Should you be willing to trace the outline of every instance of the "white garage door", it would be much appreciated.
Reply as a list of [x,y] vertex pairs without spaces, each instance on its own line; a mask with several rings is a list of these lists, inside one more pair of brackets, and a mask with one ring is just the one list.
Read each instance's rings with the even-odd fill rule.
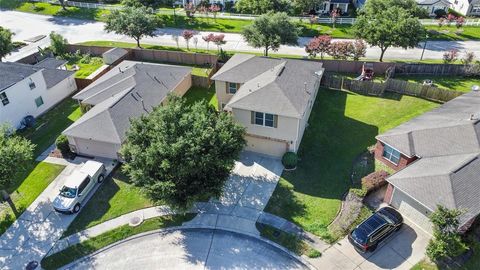
[[247,143],[247,147],[244,149],[246,150],[263,154],[276,157],[282,157],[285,152],[286,152],[287,148],[287,146],[285,142],[281,142],[265,139],[247,136],[246,137]]
[[75,138],[75,145],[77,154],[88,156],[97,157],[103,157],[108,158],[117,159],[117,153],[119,150],[119,146],[113,144],[82,139]]
[[431,234],[432,232],[432,225],[429,220],[428,216],[431,212],[426,208],[422,205],[400,190],[395,187],[393,194],[391,204],[393,207],[397,208],[402,215],[406,218],[420,227],[427,232]]

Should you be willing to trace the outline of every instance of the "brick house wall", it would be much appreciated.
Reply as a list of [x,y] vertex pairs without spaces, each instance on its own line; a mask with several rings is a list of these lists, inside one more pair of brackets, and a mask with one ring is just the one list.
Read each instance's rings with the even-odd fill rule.
[[387,189],[385,193],[383,201],[388,204],[390,204],[394,189],[394,186],[389,183],[387,187]]
[[396,171],[400,170],[404,168],[409,164],[417,159],[418,158],[414,157],[410,158],[402,154],[401,153],[400,159],[398,164],[396,165],[383,157],[384,145],[381,141],[377,141],[374,154],[375,158],[380,161],[387,165],[389,167]]

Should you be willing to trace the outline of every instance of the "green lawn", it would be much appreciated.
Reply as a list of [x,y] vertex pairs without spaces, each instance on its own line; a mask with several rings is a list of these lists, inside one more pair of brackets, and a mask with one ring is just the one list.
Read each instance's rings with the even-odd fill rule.
[[112,177],[107,178],[94,195],[83,208],[82,210],[64,233],[65,236],[75,233],[119,216],[136,210],[152,206],[152,202],[147,198],[141,190],[130,183],[128,178],[120,172],[118,168],[114,173]]
[[424,80],[428,79],[433,80],[433,82],[437,87],[450,90],[454,90],[464,92],[470,92],[473,85],[480,85],[480,78],[471,77],[453,76],[440,76],[418,75],[397,75],[394,79],[399,79],[406,80],[410,82],[423,83]]
[[4,233],[7,228],[11,225],[38,196],[61,172],[64,168],[64,166],[51,164],[42,162],[34,162],[24,165],[15,177],[11,186],[7,191],[11,194],[11,198],[13,203],[13,208],[7,204],[4,205],[5,207],[0,208],[0,235]]
[[21,133],[20,134],[31,140],[36,146],[34,154],[35,158],[39,155],[51,145],[55,142],[55,140],[60,134],[64,130],[76,120],[81,117],[82,114],[77,101],[76,101],[68,97],[66,99],[42,116],[36,119],[35,126]]
[[278,185],[266,208],[268,212],[281,216],[299,225],[308,231],[327,239],[331,238],[327,227],[336,215],[341,204],[340,199],[350,186],[350,174],[353,162],[356,156],[375,143],[375,136],[439,105],[435,103],[414,97],[397,95],[389,92],[384,98],[365,96],[351,93],[332,90],[320,89],[309,121],[309,126],[306,130],[298,153],[301,160],[296,170],[291,172],[284,172]]
[[[475,241],[471,246],[472,249],[473,247],[473,254],[470,258],[464,265],[460,267],[454,268],[452,269],[465,270],[478,270],[480,266],[480,243],[476,240],[469,240],[471,241]],[[426,259],[424,259],[412,267],[411,270],[435,270],[444,269]]]
[[78,59],[71,61],[68,62],[67,66],[69,70],[73,69],[73,66],[76,65],[80,68],[76,71],[75,76],[77,78],[87,78],[90,74],[94,73],[97,69],[104,65],[103,60],[102,58],[98,57],[92,57],[88,63],[84,63]]
[[150,231],[157,229],[175,226],[179,226],[184,222],[191,220],[196,215],[192,214],[186,214],[182,215],[164,216],[146,220],[140,225],[136,227],[131,227],[127,225],[122,226],[102,234],[70,247],[60,252],[44,258],[41,262],[42,269],[57,269],[65,265],[113,243],[117,242],[139,233]]
[[207,102],[218,110],[218,103],[217,98],[215,92],[215,87],[212,83],[212,86],[208,89],[207,89],[200,87],[195,87],[195,86],[189,89],[188,92],[183,96],[187,100],[187,104],[191,104],[198,101],[202,100],[206,100]]

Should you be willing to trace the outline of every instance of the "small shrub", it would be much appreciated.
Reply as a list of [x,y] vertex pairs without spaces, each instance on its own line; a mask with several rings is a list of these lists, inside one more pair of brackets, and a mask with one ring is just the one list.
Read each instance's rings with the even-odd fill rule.
[[58,150],[63,154],[69,153],[70,152],[69,143],[67,138],[65,135],[61,134],[62,135],[58,136],[55,142],[55,144]]
[[288,152],[283,155],[282,160],[283,165],[288,169],[292,169],[296,167],[298,162],[298,158],[296,154],[293,152]]
[[317,258],[321,256],[322,255],[321,252],[315,249],[310,249],[310,250],[307,254],[308,257],[311,258]]
[[445,10],[441,9],[436,9],[434,12],[434,13],[436,17],[436,18],[440,18],[445,17],[447,16],[447,12]]
[[362,178],[362,189],[365,189],[367,193],[371,191],[375,190],[387,184],[386,180],[385,180],[389,175],[389,173],[383,170],[379,171],[377,171],[370,174]]
[[51,41],[51,45],[50,48],[54,55],[57,56],[62,56],[66,54],[67,53],[67,49],[68,41],[62,36],[61,35],[54,32],[51,32],[49,36]]

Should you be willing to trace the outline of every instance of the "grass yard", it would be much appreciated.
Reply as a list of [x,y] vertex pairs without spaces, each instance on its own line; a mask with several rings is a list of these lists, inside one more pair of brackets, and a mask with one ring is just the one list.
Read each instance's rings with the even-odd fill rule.
[[350,178],[352,163],[357,156],[375,143],[375,136],[438,106],[440,104],[409,96],[402,96],[391,93],[386,94],[383,98],[359,95],[353,93],[324,89],[320,89],[309,120],[309,127],[305,132],[299,152],[300,163],[295,171],[284,172],[274,193],[267,206],[266,211],[283,217],[299,225],[304,229],[328,240],[331,236],[327,227],[336,215],[341,204],[340,200],[351,185]]
[[262,237],[266,238],[284,247],[293,252],[297,255],[300,256],[304,255],[310,258],[316,258],[321,256],[321,252],[315,249],[310,246],[304,241],[298,238],[297,236],[278,230],[271,226],[259,223],[257,223],[256,226],[260,233]]
[[217,98],[215,92],[215,87],[212,83],[212,86],[208,89],[200,87],[195,87],[195,86],[189,89],[188,92],[183,96],[186,100],[187,104],[191,104],[195,102],[203,100],[207,101],[207,102],[218,110],[218,103]]
[[89,254],[95,251],[126,238],[140,233],[173,226],[179,226],[184,222],[191,220],[196,214],[185,214],[183,215],[164,216],[145,220],[143,223],[136,227],[131,227],[127,225],[122,226],[102,234],[70,247],[60,252],[44,258],[41,262],[42,269],[57,269],[65,265]]
[[32,13],[42,15],[48,15],[62,17],[67,17],[79,19],[90,20],[95,20],[100,21],[104,20],[106,15],[108,15],[111,11],[104,9],[93,9],[72,7],[68,7],[66,11],[62,9],[60,5],[55,5],[47,3],[40,3],[26,2],[18,0],[0,0],[0,8],[10,9],[22,12]]
[[34,153],[34,157],[36,157],[53,144],[60,133],[75,121],[80,118],[82,114],[78,102],[68,97],[67,98],[45,114],[37,119],[34,127],[20,133],[22,135],[31,140],[36,146]]
[[100,187],[92,198],[88,202],[63,234],[66,236],[75,233],[127,213],[147,207],[153,206],[152,202],[141,192],[140,188],[134,186],[130,183],[128,178],[120,172],[118,168],[114,173],[112,177],[107,178],[105,182]]
[[4,233],[6,230],[40,194],[61,172],[64,168],[64,166],[51,164],[42,162],[32,162],[32,163],[24,165],[24,168],[19,169],[18,173],[15,177],[11,186],[7,191],[11,194],[11,198],[13,203],[13,207],[6,203],[1,205],[0,210],[0,235]]
[[455,25],[451,26],[444,26],[440,28],[435,25],[429,25],[425,28],[429,31],[430,40],[450,40],[454,41],[461,40],[480,40],[480,27],[476,26],[464,26],[459,31]]
[[440,76],[418,75],[419,76],[413,75],[399,75],[394,78],[399,79],[406,80],[410,82],[414,82],[422,84],[424,80],[428,79],[433,80],[433,82],[437,87],[449,90],[454,90],[464,92],[470,92],[473,85],[480,85],[480,78],[471,77],[453,76]]
[[74,69],[73,68],[75,64],[76,65],[80,68],[76,71],[75,76],[77,78],[87,78],[90,74],[94,73],[97,69],[104,65],[103,60],[102,58],[98,57],[91,57],[89,61],[90,62],[85,63],[82,59],[76,59],[72,60],[67,63],[67,68],[70,70]]

